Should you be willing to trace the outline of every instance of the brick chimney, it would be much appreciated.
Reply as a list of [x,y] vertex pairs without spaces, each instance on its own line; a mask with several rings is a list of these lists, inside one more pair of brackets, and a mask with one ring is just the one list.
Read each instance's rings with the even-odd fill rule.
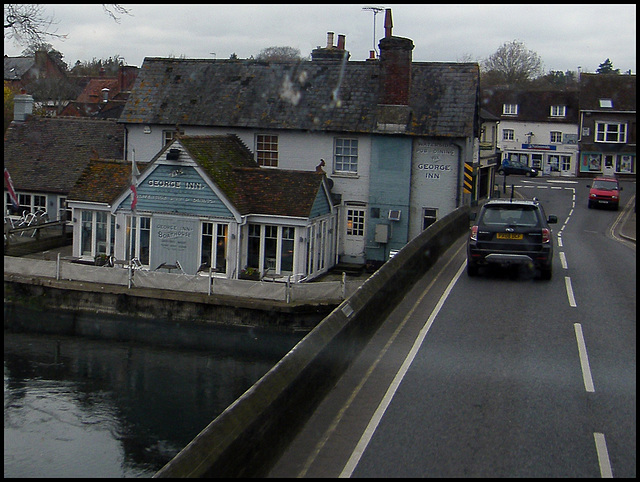
[[410,39],[392,36],[392,26],[391,9],[386,9],[385,18],[385,37],[379,41],[382,90],[382,98],[379,104],[392,105],[408,105],[411,82],[412,51],[414,47],[413,41]]
[[337,47],[333,45],[334,37],[334,32],[327,32],[327,44],[325,48],[318,47],[312,51],[311,55],[312,57],[312,61],[323,60],[342,60],[346,54],[347,61],[350,56],[349,52],[345,50],[345,35],[338,35]]

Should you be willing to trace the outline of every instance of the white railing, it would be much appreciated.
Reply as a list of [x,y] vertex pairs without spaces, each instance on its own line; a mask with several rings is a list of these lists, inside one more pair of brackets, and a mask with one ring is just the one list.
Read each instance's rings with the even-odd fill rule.
[[214,276],[190,275],[182,273],[176,274],[117,266],[113,267],[85,265],[62,260],[50,261],[18,257],[4,256],[4,273],[41,278],[46,278],[112,285],[126,286],[130,288],[146,288],[247,298],[289,302],[339,302],[349,296],[361,285],[362,281],[346,281],[344,275],[342,281],[334,281],[294,283],[287,277],[281,278],[279,282],[239,280],[231,280]]

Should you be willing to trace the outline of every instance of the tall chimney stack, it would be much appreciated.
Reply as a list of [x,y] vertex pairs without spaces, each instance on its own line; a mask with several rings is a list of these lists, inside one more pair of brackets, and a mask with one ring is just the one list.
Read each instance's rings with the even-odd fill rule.
[[409,98],[411,79],[412,51],[414,47],[412,39],[392,36],[392,28],[391,9],[386,9],[385,22],[385,37],[379,41],[382,90],[382,98],[380,104],[391,105],[409,105]]

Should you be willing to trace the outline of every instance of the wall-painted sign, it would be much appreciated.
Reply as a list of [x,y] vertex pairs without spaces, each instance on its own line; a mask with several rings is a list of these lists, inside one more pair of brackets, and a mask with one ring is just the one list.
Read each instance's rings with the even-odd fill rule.
[[[137,191],[138,197],[137,210],[142,211],[197,215],[205,213],[209,216],[218,217],[233,217],[229,209],[203,179],[193,167],[166,165],[159,165],[152,173],[138,184]],[[123,205],[127,205],[126,199]]]
[[199,221],[190,218],[154,216],[151,231],[151,254],[150,265],[153,270],[162,264],[174,265],[177,260],[187,274],[195,274],[199,266],[197,258],[199,243]]

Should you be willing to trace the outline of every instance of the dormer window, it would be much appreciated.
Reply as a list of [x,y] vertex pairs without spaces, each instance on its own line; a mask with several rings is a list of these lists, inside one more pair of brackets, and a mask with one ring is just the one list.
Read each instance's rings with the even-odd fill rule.
[[550,111],[550,116],[553,117],[565,117],[566,115],[566,106],[564,105],[552,105]]
[[503,115],[517,115],[518,113],[518,104],[503,104]]
[[613,108],[613,104],[611,99],[599,99],[599,104],[601,108]]

